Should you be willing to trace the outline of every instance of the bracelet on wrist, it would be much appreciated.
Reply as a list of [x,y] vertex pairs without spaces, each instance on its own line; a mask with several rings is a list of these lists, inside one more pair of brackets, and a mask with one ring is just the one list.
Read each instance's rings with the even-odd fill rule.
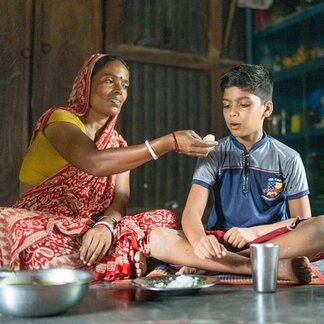
[[154,151],[148,140],[145,140],[145,144],[149,152],[154,160],[157,160],[158,158],[158,157]]
[[99,225],[103,225],[104,226],[111,232],[112,236],[114,236],[114,229],[113,225],[107,222],[103,221],[100,221],[96,223],[92,226],[95,227]]
[[180,152],[178,144],[176,137],[175,132],[172,132],[172,138],[173,136],[175,150],[176,152]]
[[113,229],[115,229],[115,228],[118,223],[118,221],[113,217],[112,219],[110,216],[106,215],[102,215],[102,216],[98,218],[97,222],[102,221],[107,222],[112,225]]

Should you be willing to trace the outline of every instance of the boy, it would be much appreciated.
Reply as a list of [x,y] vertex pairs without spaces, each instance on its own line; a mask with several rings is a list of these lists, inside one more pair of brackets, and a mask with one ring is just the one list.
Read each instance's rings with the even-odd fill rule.
[[[263,129],[264,119],[269,117],[273,110],[272,96],[273,90],[273,84],[271,75],[266,69],[258,65],[243,64],[234,68],[223,75],[220,84],[223,97],[223,113],[225,121],[231,135],[220,140],[218,146],[210,153],[208,157],[199,159],[193,177],[192,185],[182,217],[182,224],[184,232],[190,243],[193,247],[196,255],[202,258],[221,257],[226,254],[225,250],[238,251],[248,247],[248,243],[268,240],[287,230],[287,226],[295,223],[297,217],[304,219],[311,218],[311,211],[308,197],[309,191],[304,166],[298,153],[284,144],[267,135]],[[214,206],[208,221],[207,230],[222,230],[212,233],[206,232],[201,221],[208,199],[209,191],[213,191],[214,197]],[[286,210],[286,201],[288,201],[290,216],[293,220],[288,218]]]
[[[193,182],[183,214],[182,222],[185,238],[182,232],[166,228],[154,228],[150,235],[150,252],[153,257],[168,263],[183,265],[178,274],[201,270],[215,272],[226,272],[240,274],[251,274],[251,265],[247,243],[269,241],[280,245],[280,255],[278,278],[292,280],[302,283],[311,282],[311,272],[309,259],[321,258],[324,251],[324,216],[311,218],[308,196],[309,192],[304,167],[298,153],[276,140],[266,135],[263,130],[263,120],[271,115],[273,107],[271,99],[273,86],[270,74],[263,67],[255,65],[240,65],[222,76],[221,85],[223,96],[223,110],[226,123],[231,132],[231,136],[221,139],[215,149],[205,158],[199,159],[193,178]],[[205,231],[201,220],[205,210],[210,190],[213,190],[215,201],[214,211],[209,220],[207,229],[212,231]],[[287,219],[285,203],[287,199],[292,219]]]

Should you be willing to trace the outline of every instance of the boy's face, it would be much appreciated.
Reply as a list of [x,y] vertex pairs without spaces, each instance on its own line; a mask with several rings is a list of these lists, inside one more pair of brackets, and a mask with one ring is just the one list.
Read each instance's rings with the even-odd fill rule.
[[270,101],[263,102],[260,97],[253,94],[246,90],[243,90],[237,87],[232,87],[225,89],[223,97],[223,113],[226,124],[232,135],[234,136],[247,147],[247,143],[253,144],[261,139],[263,134],[263,123],[265,117],[269,117],[272,112],[272,102]]

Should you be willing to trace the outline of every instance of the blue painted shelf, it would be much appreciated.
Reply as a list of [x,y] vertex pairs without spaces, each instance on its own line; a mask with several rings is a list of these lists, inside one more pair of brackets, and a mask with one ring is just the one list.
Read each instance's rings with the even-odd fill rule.
[[289,68],[278,71],[273,73],[273,77],[275,82],[288,80],[288,79],[301,76],[304,76],[308,74],[324,68],[324,57],[321,57],[307,61],[304,63],[293,66]]
[[278,140],[286,142],[288,141],[290,141],[288,142],[297,140],[299,141],[303,140],[306,138],[314,138],[323,137],[324,135],[324,128],[317,128],[319,129],[314,128],[308,130],[297,133],[288,133],[285,135],[275,136]]
[[272,34],[277,33],[295,25],[297,25],[304,22],[309,19],[312,19],[317,16],[321,16],[324,12],[324,4],[322,3],[309,8],[299,13],[294,14],[285,18],[284,20],[280,22],[267,27],[260,31],[254,34],[255,38],[262,38],[268,36]]
[[246,11],[247,33],[247,58],[249,63],[261,63],[264,53],[263,49],[267,47],[272,55],[276,55],[280,58],[294,55],[300,47],[304,46],[306,50],[313,47],[319,49],[318,57],[293,66],[272,72],[274,80],[275,93],[274,91],[275,114],[280,116],[282,110],[286,109],[287,119],[287,129],[290,129],[290,117],[297,114],[302,118],[302,131],[298,133],[289,133],[274,137],[298,151],[305,164],[307,176],[312,194],[310,198],[312,207],[316,209],[316,213],[324,214],[324,199],[319,197],[324,197],[324,144],[324,128],[315,128],[310,119],[311,113],[309,103],[309,97],[314,90],[324,89],[324,57],[321,53],[324,49],[324,0],[322,3],[308,8],[301,12],[292,15],[279,22],[265,28],[258,32],[252,32],[253,18],[251,9]]

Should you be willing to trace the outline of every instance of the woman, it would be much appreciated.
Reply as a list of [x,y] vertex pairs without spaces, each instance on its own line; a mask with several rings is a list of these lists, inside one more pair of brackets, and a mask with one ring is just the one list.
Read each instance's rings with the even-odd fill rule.
[[129,192],[129,171],[147,162],[173,150],[189,155],[205,156],[216,143],[204,141],[192,131],[177,131],[143,144],[128,147],[124,139],[115,129],[117,118],[126,99],[129,82],[129,71],[124,61],[118,57],[99,54],[94,54],[84,64],[74,81],[67,107],[56,107],[44,113],[36,125],[29,148],[22,165],[20,174],[21,188],[21,196],[12,208],[0,208],[0,267],[12,270],[66,267],[77,268],[85,267],[93,271],[98,279],[112,280],[131,277],[131,265],[135,263],[137,275],[141,275],[145,269],[145,261],[143,256],[149,254],[149,234],[154,227],[166,227],[173,228],[177,225],[173,213],[166,210],[151,211],[134,216],[125,216]]

